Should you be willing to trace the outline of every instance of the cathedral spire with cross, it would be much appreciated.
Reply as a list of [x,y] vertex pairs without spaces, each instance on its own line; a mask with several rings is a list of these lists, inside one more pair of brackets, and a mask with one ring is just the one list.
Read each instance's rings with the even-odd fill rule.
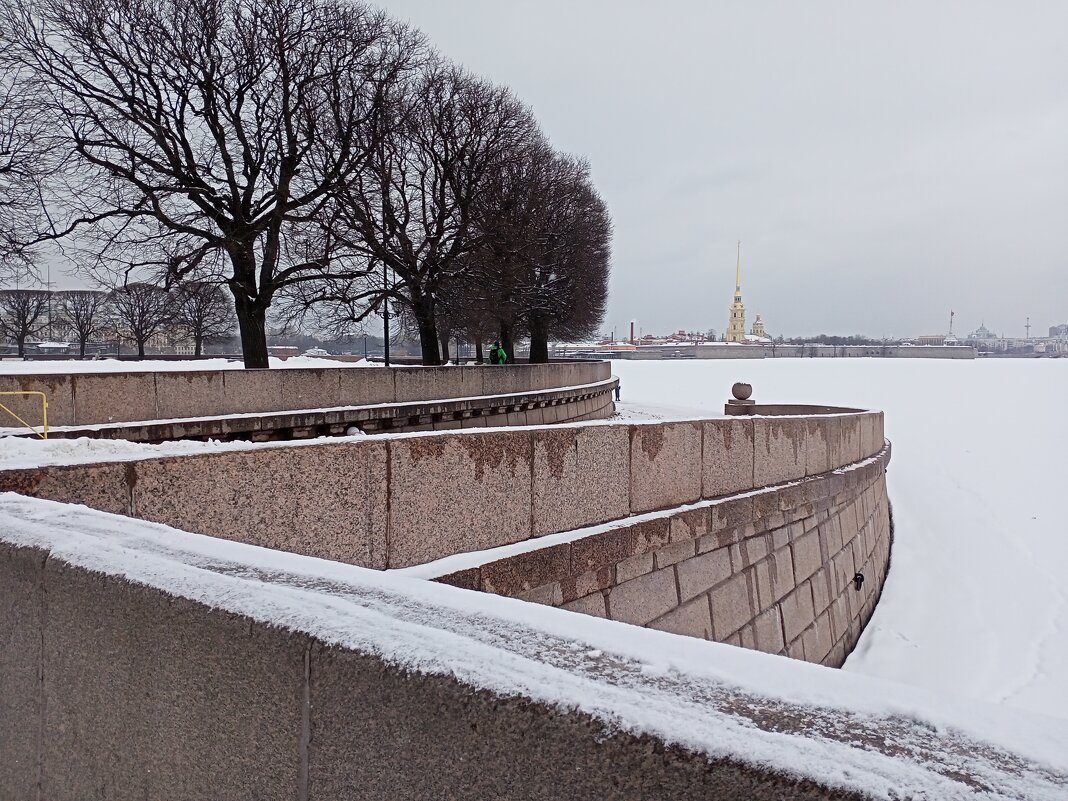
[[725,342],[745,342],[745,310],[740,287],[740,240],[737,244],[736,285],[733,302],[730,307],[730,318],[725,338]]

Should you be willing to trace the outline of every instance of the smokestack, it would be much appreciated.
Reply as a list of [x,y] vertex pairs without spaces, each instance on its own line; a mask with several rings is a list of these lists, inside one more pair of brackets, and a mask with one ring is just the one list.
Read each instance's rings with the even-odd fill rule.
[[630,323],[630,344],[635,345],[635,338],[634,331],[635,321],[632,320]]

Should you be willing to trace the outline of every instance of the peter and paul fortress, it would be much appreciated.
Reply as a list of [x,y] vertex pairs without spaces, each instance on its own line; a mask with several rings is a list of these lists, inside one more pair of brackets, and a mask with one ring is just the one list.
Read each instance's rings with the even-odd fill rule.
[[740,287],[740,242],[739,240],[737,253],[736,276],[736,286],[733,302],[730,307],[730,318],[725,338],[726,342],[744,343],[746,339],[745,324],[745,310]]

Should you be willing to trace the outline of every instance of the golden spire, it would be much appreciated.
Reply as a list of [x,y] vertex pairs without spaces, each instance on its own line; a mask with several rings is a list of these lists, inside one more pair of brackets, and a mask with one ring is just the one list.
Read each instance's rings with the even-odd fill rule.
[[740,239],[737,244],[737,255],[736,278],[736,294],[740,293]]

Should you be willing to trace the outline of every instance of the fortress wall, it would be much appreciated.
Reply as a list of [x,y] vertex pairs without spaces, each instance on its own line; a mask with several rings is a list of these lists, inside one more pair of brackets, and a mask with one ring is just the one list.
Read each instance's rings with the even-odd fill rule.
[[[609,362],[568,362],[510,366],[359,368],[348,367],[248,370],[87,373],[68,375],[0,375],[0,391],[42,391],[48,395],[50,426],[83,425],[188,417],[207,417],[244,413],[283,411],[484,396],[590,384],[612,377]],[[7,397],[0,400],[30,423],[41,425],[40,399]],[[0,419],[0,426],[15,425],[14,421]]]
[[[582,613],[838,667],[855,646],[874,609],[887,572],[891,540],[885,469],[891,455],[888,444],[876,456],[835,472],[823,472],[755,493],[750,491],[594,529],[563,542],[501,558],[486,552],[482,563],[437,578],[441,582],[559,607]],[[854,575],[864,575],[860,588],[855,586]]]
[[[0,489],[121,513],[199,533],[375,568],[401,568],[464,551],[480,550],[650,511],[803,477],[811,464],[831,470],[877,453],[883,445],[881,412],[852,413],[775,418],[726,418],[674,423],[600,424],[553,429],[498,429],[392,436],[299,445],[283,445],[111,463],[0,471]],[[590,414],[596,414],[595,399],[588,400]]]

